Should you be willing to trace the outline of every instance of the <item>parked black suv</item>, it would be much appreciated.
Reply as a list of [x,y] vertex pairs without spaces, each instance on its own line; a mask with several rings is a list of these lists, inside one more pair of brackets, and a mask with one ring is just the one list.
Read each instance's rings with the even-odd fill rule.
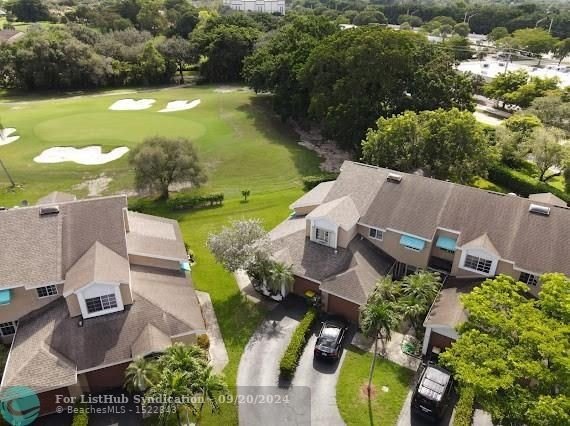
[[436,422],[442,419],[450,403],[453,380],[450,372],[434,364],[428,363],[421,366],[419,372],[419,379],[414,392],[411,403],[411,408],[413,412],[429,420]]
[[330,320],[324,322],[316,341],[314,352],[315,357],[318,357],[324,359],[337,359],[340,357],[342,349],[342,344],[347,328],[346,324],[345,324],[339,320]]

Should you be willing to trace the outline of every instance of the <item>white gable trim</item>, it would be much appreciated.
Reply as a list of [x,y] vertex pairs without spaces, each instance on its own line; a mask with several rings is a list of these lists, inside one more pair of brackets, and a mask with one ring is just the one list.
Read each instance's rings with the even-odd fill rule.
[[93,281],[78,289],[71,291],[63,292],[63,297],[67,297],[72,294],[78,294],[86,290],[94,285],[120,286],[121,284],[122,283],[112,282],[102,282],[104,281],[98,282]]
[[[500,258],[488,251],[483,248],[466,248],[468,249],[461,248],[461,255],[459,263],[459,268],[468,271],[487,277],[491,277],[495,275],[497,266]],[[485,273],[481,271],[464,266],[467,255],[475,256],[475,257],[487,259],[492,261],[489,273]]]

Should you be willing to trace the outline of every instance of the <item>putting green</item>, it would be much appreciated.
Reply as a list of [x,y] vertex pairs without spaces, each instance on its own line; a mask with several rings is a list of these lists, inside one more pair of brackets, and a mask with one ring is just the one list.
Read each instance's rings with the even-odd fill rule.
[[[104,165],[81,165],[73,163],[35,164],[32,159],[47,149],[56,146],[82,147],[100,145],[105,153],[120,146],[134,147],[148,136],[188,137],[196,144],[209,177],[204,191],[223,191],[227,197],[238,196],[242,189],[249,189],[254,193],[278,191],[300,187],[300,178],[305,175],[318,173],[319,159],[311,152],[297,145],[297,137],[270,112],[270,98],[243,91],[220,93],[209,85],[189,88],[172,88],[153,91],[120,91],[66,98],[42,99],[27,98],[15,99],[0,104],[0,119],[4,127],[15,127],[20,139],[12,144],[0,146],[0,157],[20,187],[15,191],[7,190],[8,180],[0,169],[0,205],[13,205],[25,199],[31,202],[51,191],[71,191],[80,196],[86,196],[86,189],[73,189],[76,185],[104,174],[113,179],[104,194],[133,189],[133,176],[128,164],[128,155]],[[116,101],[125,98],[157,100],[151,108],[140,111],[112,111],[107,108]],[[157,112],[173,101],[200,99],[202,103],[193,109],[166,114]]]

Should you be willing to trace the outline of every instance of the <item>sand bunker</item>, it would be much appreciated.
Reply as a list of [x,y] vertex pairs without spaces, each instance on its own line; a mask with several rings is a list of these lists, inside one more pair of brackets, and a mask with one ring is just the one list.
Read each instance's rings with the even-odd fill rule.
[[248,91],[250,90],[247,86],[241,87],[225,86],[221,86],[213,90],[216,93],[231,93],[239,91]]
[[20,138],[20,136],[10,136],[17,131],[16,130],[15,128],[5,128],[1,130],[0,131],[0,145],[6,145],[11,143],[14,142]]
[[165,108],[160,110],[159,112],[171,112],[187,110],[194,108],[200,104],[202,100],[198,99],[190,102],[186,100],[182,100],[169,102]]
[[85,148],[63,147],[56,147],[50,148],[44,151],[38,156],[34,158],[34,162],[41,163],[57,163],[69,161],[84,165],[95,165],[104,164],[119,159],[130,150],[126,147],[122,147],[116,148],[107,153],[102,153],[102,150],[100,146],[90,146]]
[[130,110],[144,110],[149,108],[155,103],[155,99],[142,99],[138,100],[132,99],[122,99],[117,101],[108,108],[111,110],[119,111]]

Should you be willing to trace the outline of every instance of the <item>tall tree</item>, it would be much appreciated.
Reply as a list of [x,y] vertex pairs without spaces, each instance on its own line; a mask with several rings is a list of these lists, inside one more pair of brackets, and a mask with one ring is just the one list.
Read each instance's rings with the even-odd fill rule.
[[169,195],[169,186],[174,183],[189,182],[196,188],[206,181],[206,177],[204,173],[196,150],[191,141],[185,138],[176,138],[172,139],[156,136],[144,140],[130,152],[129,161],[135,172],[135,185],[137,189],[143,191],[158,192],[163,199],[167,199]]
[[496,42],[504,38],[509,36],[509,33],[506,27],[495,27],[487,36],[487,38],[491,41]]
[[25,22],[34,22],[46,20],[50,19],[49,9],[46,2],[42,0],[13,0],[13,1],[8,2],[6,9],[10,12],[20,21]]
[[547,53],[554,49],[557,40],[548,32],[539,28],[525,28],[514,31],[513,36],[514,45],[519,48],[525,50],[538,56],[539,58],[539,64],[543,54]]
[[143,358],[138,358],[129,364],[125,372],[125,388],[131,392],[145,392],[149,389],[157,382],[160,375],[155,362],[151,360]]
[[545,125],[560,128],[570,133],[570,99],[566,100],[560,94],[551,94],[551,95],[535,98],[532,102],[530,106],[526,111],[538,117]]
[[501,275],[492,280],[488,280],[460,299],[469,314],[466,323],[459,327],[459,339],[440,356],[440,362],[452,370],[456,379],[463,386],[471,386],[475,392],[476,401],[492,415],[495,424],[525,424],[532,426],[570,423],[570,412],[567,408],[570,401],[570,376],[567,371],[570,360],[570,324],[555,312],[567,311],[568,279],[552,278],[557,281],[556,286],[566,298],[547,298],[554,305],[544,308],[540,292],[538,301],[527,296],[528,287],[522,283],[515,283],[512,278]]
[[226,395],[228,392],[228,388],[222,376],[213,373],[213,366],[207,366],[200,371],[196,380],[191,384],[194,391],[200,398],[200,403],[197,410],[197,423],[199,423],[202,417],[204,406],[208,405],[211,409],[212,413],[220,413],[220,396]]
[[554,172],[547,174],[549,170],[554,167],[561,169],[568,157],[568,149],[562,144],[565,138],[565,134],[562,130],[554,128],[545,128],[539,127],[534,130],[528,142],[528,151],[530,152],[539,171],[539,181],[544,182],[560,174],[559,172]]
[[293,284],[294,280],[293,270],[291,265],[287,265],[283,263],[279,262],[274,262],[270,271],[269,275],[269,279],[268,283],[270,288],[276,292],[280,293],[283,297],[289,292]]
[[560,41],[556,44],[554,52],[554,57],[559,60],[558,65],[560,66],[561,62],[569,55],[570,55],[570,38],[566,38],[566,39]]
[[192,45],[189,41],[178,36],[166,39],[163,43],[160,44],[158,48],[166,60],[174,63],[179,73],[180,79],[180,83],[184,84],[184,69],[186,65],[197,60],[197,55]]
[[401,297],[401,304],[405,318],[409,319],[418,336],[421,332],[423,322],[433,302],[439,291],[441,284],[439,274],[426,271],[419,271],[413,274],[408,275],[402,279],[399,290]]

